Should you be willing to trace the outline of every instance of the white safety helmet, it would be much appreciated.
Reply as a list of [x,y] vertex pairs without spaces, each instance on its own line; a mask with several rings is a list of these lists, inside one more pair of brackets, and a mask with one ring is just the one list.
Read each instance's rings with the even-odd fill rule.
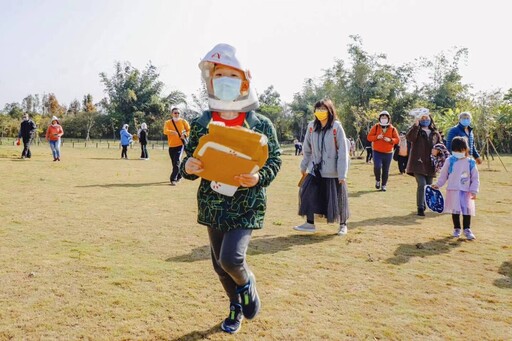
[[[251,76],[249,70],[243,68],[241,63],[236,56],[236,50],[233,46],[226,44],[217,44],[212,50],[208,52],[200,62],[198,66],[199,66],[203,80],[205,81],[208,93],[210,110],[215,111],[243,111],[245,112],[256,109],[259,105],[255,91],[250,84]],[[224,101],[217,98],[214,93],[211,80],[216,63],[227,66],[240,70],[244,73],[247,82],[249,82],[249,87],[248,91],[243,91],[238,98],[233,101]]]
[[390,118],[391,120],[391,117],[388,111],[381,111],[379,115],[379,119],[381,116],[387,116],[389,120]]

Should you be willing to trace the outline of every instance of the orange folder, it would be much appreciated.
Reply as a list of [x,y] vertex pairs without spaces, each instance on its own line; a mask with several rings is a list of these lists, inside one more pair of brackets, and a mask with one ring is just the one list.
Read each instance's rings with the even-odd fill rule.
[[267,138],[265,135],[240,127],[228,127],[215,124],[210,124],[208,134],[201,137],[193,156],[203,162],[203,171],[198,175],[205,179],[239,187],[238,181],[235,181],[234,177],[243,174],[256,173],[265,163],[268,158],[268,149]]

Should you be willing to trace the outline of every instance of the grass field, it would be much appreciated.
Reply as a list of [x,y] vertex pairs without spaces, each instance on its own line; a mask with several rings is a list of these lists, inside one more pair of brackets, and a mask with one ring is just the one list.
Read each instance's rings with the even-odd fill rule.
[[[206,230],[196,223],[197,208],[195,198],[198,181],[183,181],[176,187],[169,186],[170,161],[166,150],[150,150],[150,161],[138,161],[139,149],[129,150],[130,160],[120,160],[120,150],[62,148],[62,162],[52,162],[49,146],[34,146],[32,160],[18,160],[21,148],[2,144],[0,151],[0,340],[235,340],[512,340],[512,226],[510,215],[512,204],[512,173],[507,173],[498,160],[480,166],[481,190],[477,202],[477,214],[472,223],[477,240],[470,242],[449,238],[452,231],[450,216],[430,213],[425,217],[415,216],[415,180],[409,176],[400,176],[393,162],[387,193],[373,190],[372,167],[361,160],[353,160],[349,174],[351,216],[348,236],[336,237],[337,226],[318,223],[316,235],[293,232],[292,226],[304,222],[297,214],[298,157],[284,154],[282,171],[268,190],[268,209],[264,229],[255,232],[248,253],[248,261],[257,277],[262,306],[261,314],[253,321],[245,321],[239,334],[233,337],[219,331],[220,322],[227,316],[229,305],[211,266]],[[512,156],[502,158],[512,172]]]

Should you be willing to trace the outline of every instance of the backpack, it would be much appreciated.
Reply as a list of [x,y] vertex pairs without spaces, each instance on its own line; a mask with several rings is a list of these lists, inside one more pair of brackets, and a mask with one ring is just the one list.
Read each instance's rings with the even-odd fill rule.
[[433,149],[434,149],[438,150],[438,154],[436,156],[432,155],[431,156],[432,166],[433,164],[436,173],[439,173],[443,166],[446,160],[451,156],[448,150],[444,144],[440,143],[433,145]]
[[[453,155],[448,158],[449,164],[448,174],[451,174],[453,171],[453,166],[458,159],[454,156]],[[476,162],[473,158],[469,158],[470,173],[476,164]]]

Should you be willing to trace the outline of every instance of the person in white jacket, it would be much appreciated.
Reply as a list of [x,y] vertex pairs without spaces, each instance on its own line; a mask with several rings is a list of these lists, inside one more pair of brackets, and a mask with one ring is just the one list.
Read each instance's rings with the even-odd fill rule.
[[339,222],[338,236],[345,235],[347,231],[347,221],[349,214],[347,186],[346,182],[349,164],[349,148],[344,130],[337,117],[334,105],[331,100],[325,99],[316,103],[314,107],[315,120],[309,123],[307,129],[303,146],[303,159],[300,166],[304,180],[299,190],[299,215],[306,216],[307,221],[303,224],[294,227],[295,230],[305,232],[315,232],[314,218],[315,214],[326,217],[328,223]]

